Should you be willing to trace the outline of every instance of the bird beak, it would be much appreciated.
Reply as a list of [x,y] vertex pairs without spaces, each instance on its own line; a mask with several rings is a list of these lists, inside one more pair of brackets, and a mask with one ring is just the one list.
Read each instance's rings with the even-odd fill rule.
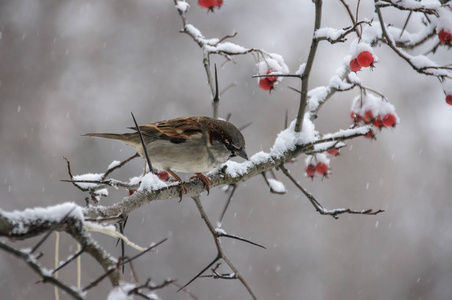
[[237,156],[239,156],[247,160],[248,160],[248,157],[246,152],[244,148],[239,150],[238,150],[233,153]]

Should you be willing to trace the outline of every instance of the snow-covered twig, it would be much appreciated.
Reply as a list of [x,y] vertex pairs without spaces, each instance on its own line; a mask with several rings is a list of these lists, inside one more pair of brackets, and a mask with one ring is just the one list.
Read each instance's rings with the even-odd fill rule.
[[280,168],[282,171],[297,187],[308,199],[318,212],[323,215],[331,215],[333,218],[338,219],[338,215],[346,213],[352,214],[375,215],[384,212],[384,210],[380,210],[374,211],[371,209],[361,211],[357,211],[349,209],[344,209],[344,208],[329,210],[324,208],[315,198],[315,197],[299,184],[295,178],[291,175],[289,170],[283,165],[281,165]]

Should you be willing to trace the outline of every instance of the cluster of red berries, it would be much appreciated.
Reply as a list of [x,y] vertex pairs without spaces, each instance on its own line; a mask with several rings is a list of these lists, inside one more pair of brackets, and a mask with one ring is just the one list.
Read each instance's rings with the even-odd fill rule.
[[[329,167],[329,159],[325,156],[326,155],[322,153],[317,155],[316,160],[312,157],[308,157],[306,161],[307,166],[305,170],[306,174],[306,176],[312,178],[314,177],[316,173],[324,177],[328,177]],[[339,155],[339,149],[335,148],[330,149],[325,152],[331,156],[335,156]]]
[[362,67],[366,67],[373,66],[374,59],[372,53],[371,53],[367,51],[364,51],[360,53],[359,52],[358,56],[350,61],[350,70],[354,72],[356,72],[360,71]]
[[[262,90],[267,91],[274,89],[274,85],[278,78],[279,77],[275,77],[271,76],[272,77],[264,77],[259,80],[259,86]],[[273,72],[275,72],[277,71],[273,69],[269,69],[266,74],[267,75]]]
[[449,32],[444,29],[441,29],[438,34],[438,37],[441,43],[444,44],[452,45],[452,33]]
[[221,7],[223,3],[223,0],[198,0],[198,5],[204,8],[206,8],[212,11],[213,11],[214,7]]
[[318,162],[316,165],[312,164],[309,164],[306,168],[305,172],[306,172],[307,177],[313,178],[315,175],[317,173],[325,177],[326,175],[327,177],[328,169],[329,169],[328,165],[322,162]]
[[[379,115],[375,117],[374,118],[373,114],[371,110],[366,110],[363,115],[360,115],[355,112],[351,111],[351,117],[355,123],[357,123],[361,121],[367,124],[371,124],[376,127],[380,129],[384,127],[395,127],[395,126],[397,122],[397,117],[393,114],[392,113],[388,113],[384,115]],[[370,129],[368,133],[363,137],[367,138],[371,138],[371,139],[375,137],[375,135],[372,129]]]

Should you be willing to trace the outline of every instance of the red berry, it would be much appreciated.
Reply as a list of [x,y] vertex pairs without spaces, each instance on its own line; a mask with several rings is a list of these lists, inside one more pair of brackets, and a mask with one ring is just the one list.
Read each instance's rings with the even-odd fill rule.
[[357,61],[360,66],[364,67],[368,67],[372,64],[374,60],[372,55],[371,53],[367,51],[362,51],[357,57]]
[[337,156],[339,153],[339,149],[333,148],[328,150],[327,149],[327,153],[332,156]]
[[169,177],[169,176],[168,172],[164,171],[159,171],[161,172],[157,172],[156,174],[159,178],[160,180],[164,181],[168,181]]
[[392,114],[388,114],[383,117],[382,122],[384,126],[389,127],[395,126],[396,122],[396,117]]
[[445,29],[443,29],[438,33],[438,37],[441,42],[441,43],[445,44],[452,40],[452,33],[447,32]]
[[380,117],[381,116],[377,116],[374,121],[373,124],[376,127],[380,128],[384,126],[384,125]]
[[271,81],[267,78],[261,78],[259,82],[259,87],[265,91],[269,91],[269,90],[273,89],[273,82]]
[[198,5],[204,8],[207,8],[211,10],[216,6],[217,7],[221,7],[223,3],[223,0],[198,0]]
[[375,137],[375,135],[372,129],[370,129],[368,133],[365,135],[364,136],[365,138],[374,139]]
[[373,114],[372,111],[368,110],[366,112],[365,110],[364,117],[363,115],[362,120],[366,123],[370,123],[373,118]]
[[312,165],[314,164],[309,164],[306,168],[306,170],[305,171],[307,176],[312,178],[313,177],[314,177],[316,169],[316,166]]
[[361,118],[358,114],[353,111],[351,113],[351,118],[355,121],[353,122],[358,122],[362,119]]
[[450,105],[452,105],[452,95],[447,95],[446,98],[446,103]]
[[357,72],[361,70],[361,66],[358,62],[357,59],[355,59],[350,61],[350,70],[354,72]]
[[[271,82],[273,82],[277,80],[279,78],[277,77],[265,77]],[[277,72],[277,70],[273,69],[269,69],[266,74],[267,75],[273,72]]]
[[315,171],[321,175],[326,175],[328,171],[328,165],[327,165],[324,163],[320,162],[316,165],[315,170]]

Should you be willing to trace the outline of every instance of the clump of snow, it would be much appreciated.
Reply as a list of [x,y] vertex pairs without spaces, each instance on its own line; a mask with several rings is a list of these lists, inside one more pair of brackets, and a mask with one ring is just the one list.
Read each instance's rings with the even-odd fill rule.
[[318,108],[319,104],[324,102],[329,93],[330,89],[324,86],[320,86],[313,89],[308,92],[308,101],[307,106],[309,111],[314,111]]
[[448,79],[447,79],[442,82],[442,87],[446,95],[452,95],[452,80]]
[[437,31],[438,32],[442,29],[452,33],[452,18],[451,9],[445,6],[437,9],[438,14],[439,18],[436,19],[436,23]]
[[[319,152],[321,152],[325,151],[334,147],[334,148],[338,149],[346,146],[347,145],[343,142],[332,141],[330,142],[326,142],[314,145],[314,151]],[[322,137],[325,138],[325,137],[326,136]]]
[[[278,75],[285,74],[289,73],[289,69],[287,65],[286,65],[282,56],[273,52],[272,54],[268,54],[265,58],[257,63],[258,73],[260,75],[271,75],[273,74]],[[284,77],[276,77],[276,81],[273,83],[278,84]],[[262,78],[257,77],[258,83]]]
[[[77,181],[101,181],[104,174],[102,173],[86,173],[88,174],[77,175],[73,176],[72,180]],[[84,189],[87,189],[94,188],[99,185],[95,183],[90,183],[76,182],[77,185]]]
[[225,230],[221,228],[215,228],[215,232],[218,234],[222,235],[226,235],[227,234]]
[[344,137],[348,137],[357,134],[365,134],[370,130],[371,126],[372,125],[367,125],[365,126],[348,129],[342,130],[344,129],[339,130],[338,132],[325,134],[323,137],[324,139],[333,138]]
[[298,69],[295,73],[297,75],[302,75],[304,73],[306,65],[306,63],[302,63],[302,65],[301,63]]
[[12,221],[15,226],[11,233],[16,234],[24,234],[28,232],[28,227],[32,225],[36,225],[36,222],[42,223],[47,222],[60,222],[70,211],[69,217],[79,219],[82,223],[84,219],[83,212],[83,208],[72,202],[68,202],[60,204],[54,206],[44,207],[28,208],[22,211],[7,212],[0,209],[0,214],[6,218]]
[[186,24],[185,27],[185,31],[195,38],[195,39],[199,40],[203,40],[206,38],[202,35],[201,31],[191,24]]
[[395,107],[390,103],[386,100],[381,97],[376,96],[369,92],[367,92],[364,97],[358,96],[355,97],[351,108],[353,112],[360,116],[365,116],[366,111],[370,111],[373,117],[381,116],[382,117],[388,114],[393,114],[396,118],[398,124],[400,120],[395,111]]
[[135,285],[127,283],[121,283],[120,286],[117,286],[113,288],[110,292],[107,297],[107,300],[132,300],[134,299],[133,295],[128,295],[129,292],[136,287]]
[[225,163],[221,166],[226,166],[226,168],[225,172],[230,176],[235,177],[240,176],[246,174],[249,169],[249,168],[253,167],[253,162],[249,161],[243,162],[244,163],[239,163],[230,160]]
[[309,118],[310,114],[308,113],[304,116],[302,130],[301,132],[295,132],[295,126],[296,120],[292,121],[289,127],[279,133],[276,139],[274,144],[271,149],[272,156],[279,157],[283,156],[286,151],[290,150],[294,150],[298,144],[299,145],[313,142],[318,138],[318,133],[315,129],[313,122]]
[[272,178],[270,178],[269,177],[268,182],[270,186],[271,191],[276,192],[274,193],[284,194],[286,193],[286,189],[283,183],[282,182]]
[[357,58],[360,53],[364,52],[368,52],[372,54],[374,62],[376,62],[378,61],[378,57],[373,53],[373,50],[369,43],[362,42],[358,42],[358,40],[354,40],[351,44],[350,49],[351,60],[353,60]]
[[190,6],[187,2],[183,1],[177,1],[176,8],[182,13],[186,13],[188,9]]
[[141,180],[144,177],[142,176],[134,176],[136,177],[129,178],[129,184],[131,185],[135,185],[139,184]]
[[104,189],[100,189],[96,191],[95,190],[95,194],[101,196],[105,196],[105,197],[109,195],[108,189],[106,188],[102,188]]
[[271,159],[271,155],[270,154],[263,151],[259,151],[261,152],[258,152],[251,157],[250,160],[252,162],[255,164],[259,164],[263,162],[269,161]]
[[160,180],[158,176],[150,172],[149,172],[141,179],[141,183],[138,189],[138,191],[148,190],[149,191],[161,189],[169,186],[166,182]]
[[328,27],[323,27],[325,28],[319,28],[319,29],[315,31],[314,37],[318,39],[321,38],[325,38],[331,40],[338,40],[341,36],[345,34],[345,30]]
[[244,53],[248,51],[248,49],[239,45],[229,42],[222,42],[224,43],[219,43],[219,44],[215,46],[217,52],[218,51],[230,53],[237,54]]
[[362,34],[362,42],[368,44],[372,44],[374,43],[381,38],[382,34],[380,23],[375,21],[376,22],[372,22],[371,26],[365,25]]
[[110,170],[120,165],[121,162],[116,160],[114,160],[114,161],[110,163],[107,169],[108,170]]

